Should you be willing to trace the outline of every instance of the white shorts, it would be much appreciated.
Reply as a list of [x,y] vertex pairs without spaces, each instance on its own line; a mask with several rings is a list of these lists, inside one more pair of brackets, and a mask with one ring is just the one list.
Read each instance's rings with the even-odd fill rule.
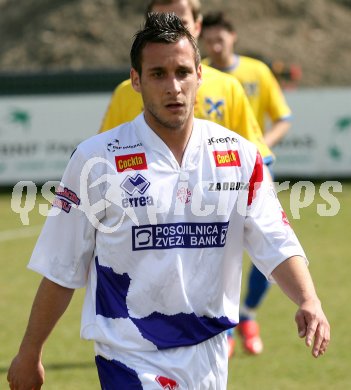
[[226,333],[224,332],[208,340],[197,345],[149,352],[138,352],[134,351],[120,352],[100,343],[95,343],[96,361],[102,390],[159,390],[163,389],[170,390],[226,390],[227,386],[228,361],[227,354],[227,340]]

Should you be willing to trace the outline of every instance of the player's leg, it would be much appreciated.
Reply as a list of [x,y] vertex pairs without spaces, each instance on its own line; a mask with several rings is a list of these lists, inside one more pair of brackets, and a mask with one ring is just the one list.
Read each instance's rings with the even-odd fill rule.
[[[244,301],[240,308],[239,319],[239,323],[237,327],[237,330],[243,340],[243,344],[246,351],[252,354],[260,354],[263,350],[263,343],[261,338],[259,325],[256,320],[256,311],[261,304],[270,286],[270,284],[262,273],[252,264],[248,279],[246,296],[244,297]],[[264,173],[265,179],[273,184],[274,176],[272,164],[264,165]]]
[[260,305],[269,288],[270,284],[262,273],[254,266],[252,266],[248,278],[246,295],[244,301],[240,307],[239,322],[236,328],[229,331],[227,331],[228,351],[228,356],[229,358],[233,356],[236,342],[235,337],[235,332],[239,333],[242,339],[244,348],[246,351],[252,354],[260,354],[263,349],[263,343],[260,334],[260,330],[258,322],[256,320],[256,311]]
[[[256,315],[256,311],[261,303],[269,288],[270,284],[262,273],[253,265],[252,266],[248,278],[247,289],[244,301],[240,308],[239,319],[239,323],[236,328],[243,340],[243,344],[246,351],[252,354],[258,354],[262,352],[263,348],[263,343],[260,334],[259,326],[255,319]],[[228,345],[228,355],[229,359],[234,353],[235,343],[235,330],[227,333]],[[274,177],[272,167],[272,163],[268,165],[264,165],[264,171],[265,179],[272,183]]]
[[245,297],[244,302],[240,309],[240,322],[250,319],[255,319],[256,311],[266,294],[269,288],[270,284],[264,275],[252,264],[248,279],[247,288],[247,292]]
[[235,350],[235,346],[236,342],[234,335],[234,328],[227,330],[226,335],[227,335],[228,353],[228,358],[231,358],[234,354]]
[[260,305],[269,288],[270,284],[262,273],[254,266],[252,266],[248,280],[247,289],[247,293],[243,303],[240,308],[240,321],[237,327],[238,332],[242,338],[244,347],[246,351],[252,354],[258,354],[262,352],[263,348],[263,343],[260,334],[259,325],[255,319],[256,315],[256,311]]

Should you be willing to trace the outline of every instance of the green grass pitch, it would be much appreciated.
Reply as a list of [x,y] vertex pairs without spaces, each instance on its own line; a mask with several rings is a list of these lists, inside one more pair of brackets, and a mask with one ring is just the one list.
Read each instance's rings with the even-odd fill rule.
[[[310,205],[300,211],[300,219],[294,219],[291,212],[290,191],[283,191],[278,195],[290,221],[304,247],[310,262],[310,267],[316,286],[332,327],[332,340],[329,350],[325,356],[315,360],[302,340],[298,338],[294,321],[295,307],[281,292],[277,286],[273,286],[259,312],[258,317],[265,346],[264,354],[256,357],[246,355],[238,342],[235,356],[230,360],[228,389],[273,390],[298,390],[303,388],[310,390],[343,390],[351,388],[351,334],[350,330],[351,316],[350,306],[351,292],[351,257],[350,253],[351,193],[351,183],[343,183],[342,192],[333,194],[340,205],[340,209],[336,216],[325,217],[318,215],[317,204],[328,204],[319,194]],[[38,199],[34,209],[29,215],[30,226],[24,228],[18,215],[12,211],[10,205],[11,193],[0,194],[0,257],[1,261],[0,286],[0,388],[7,388],[6,373],[12,357],[15,355],[26,325],[31,304],[40,279],[39,275],[27,270],[26,266],[44,218],[38,211],[38,204],[44,200]],[[46,383],[43,388],[47,390],[76,390],[99,389],[96,371],[93,361],[94,355],[92,343],[79,340],[79,327],[81,307],[84,291],[77,291],[68,310],[57,326],[46,345],[43,359],[46,370]],[[245,274],[249,263],[245,257]],[[317,190],[321,185],[316,183]]]

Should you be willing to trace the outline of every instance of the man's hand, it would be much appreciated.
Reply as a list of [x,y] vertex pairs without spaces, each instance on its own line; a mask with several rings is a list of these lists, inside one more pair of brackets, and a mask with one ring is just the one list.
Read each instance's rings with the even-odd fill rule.
[[27,328],[19,349],[19,352],[13,360],[9,369],[7,379],[10,385],[10,390],[37,390],[41,389],[44,379],[44,369],[41,362],[42,351],[45,341],[59,319],[66,309],[73,295],[74,290],[59,285],[44,277],[37,292],[32,308]]
[[10,367],[8,371],[7,379],[11,390],[40,390],[44,382],[45,373],[41,361],[37,359],[28,358],[17,355],[13,360]]
[[298,333],[301,338],[305,338],[305,342],[308,347],[312,346],[312,355],[316,358],[324,354],[328,346],[330,339],[330,326],[326,317],[322,309],[321,304],[317,296],[312,279],[304,259],[299,256],[292,256],[280,264],[273,270],[272,275],[281,288],[290,299],[297,304],[299,308],[296,314],[295,319],[298,329]]
[[309,348],[313,342],[312,350],[312,355],[317,358],[325,353],[330,340],[330,326],[319,301],[314,300],[310,300],[301,304],[295,316],[295,320],[297,324],[299,338],[305,338],[305,343]]

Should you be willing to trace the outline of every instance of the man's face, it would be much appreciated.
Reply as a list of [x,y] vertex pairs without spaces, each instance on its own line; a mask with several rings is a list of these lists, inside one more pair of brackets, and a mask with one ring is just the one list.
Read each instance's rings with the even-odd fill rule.
[[234,48],[234,44],[236,40],[236,33],[228,31],[222,27],[213,26],[215,27],[204,28],[202,32],[202,40],[204,48],[207,54],[214,63],[222,63],[227,61],[232,56]]
[[172,129],[176,130],[183,129],[192,119],[196,93],[201,81],[201,66],[196,68],[194,56],[194,50],[188,39],[184,38],[178,42],[170,44],[156,43],[148,43],[143,50],[141,64],[142,71],[140,76],[135,69],[131,69],[131,79],[134,89],[142,94],[144,105],[144,113],[146,121],[154,130],[161,129]]
[[201,29],[201,21],[199,20],[195,21],[193,17],[192,11],[188,1],[186,0],[181,0],[175,2],[171,4],[160,5],[156,5],[152,8],[152,12],[163,13],[175,13],[182,21],[194,38],[196,39],[199,37]]

